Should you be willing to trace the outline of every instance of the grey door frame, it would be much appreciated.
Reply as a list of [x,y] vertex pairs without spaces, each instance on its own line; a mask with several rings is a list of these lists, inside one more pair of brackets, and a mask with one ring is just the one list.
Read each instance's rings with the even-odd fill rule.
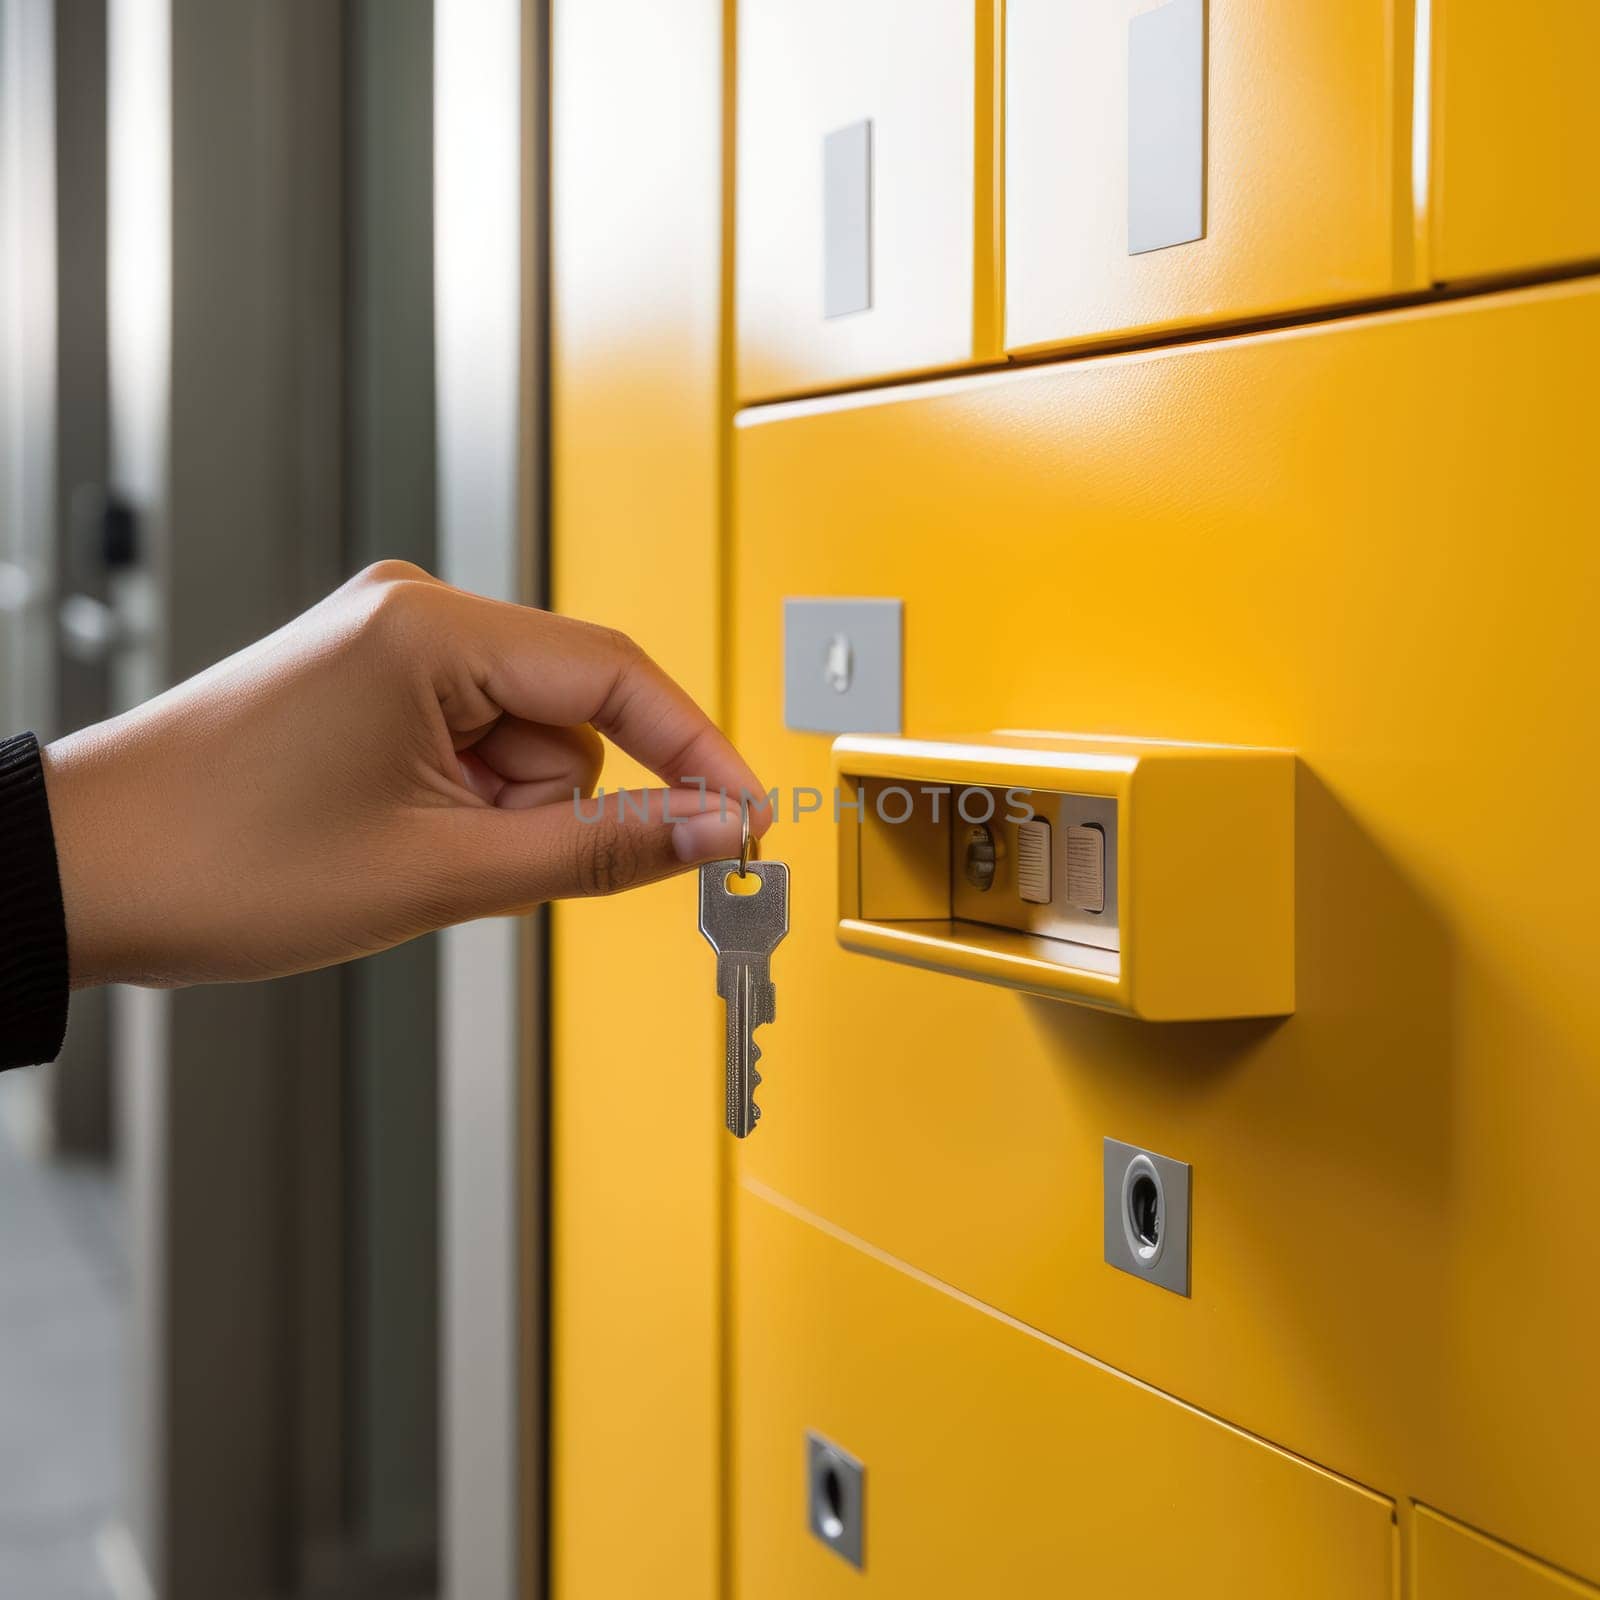
[[[445,933],[441,971],[442,1203],[444,1517],[441,1588],[445,1600],[505,1600],[544,1592],[545,1247],[544,1208],[543,918],[484,920]],[[545,600],[545,215],[547,7],[533,0],[438,0],[435,13],[435,241],[441,560],[446,579],[476,592],[537,604]]]

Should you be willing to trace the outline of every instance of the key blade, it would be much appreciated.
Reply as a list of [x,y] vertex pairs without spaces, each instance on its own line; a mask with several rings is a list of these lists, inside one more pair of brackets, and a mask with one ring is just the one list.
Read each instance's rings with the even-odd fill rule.
[[708,863],[700,869],[699,929],[718,954],[717,991],[725,1003],[726,1127],[738,1139],[750,1135],[761,1115],[753,1093],[762,1080],[755,1064],[762,1054],[754,1038],[755,1029],[775,1019],[775,987],[770,979],[769,956],[788,932],[788,874],[786,865],[778,862],[750,862],[747,870],[761,881],[754,894],[734,894],[727,885],[739,873],[736,859]]
[[761,1052],[754,1042],[752,1001],[757,982],[748,962],[734,961],[730,975],[731,981],[725,985],[726,1021],[726,1126],[735,1137],[744,1138],[752,1131],[759,1114],[754,1102],[754,1090],[761,1080],[755,1066]]
[[762,1082],[761,1074],[755,1069],[754,1061],[760,1057],[759,1048],[751,1041],[749,1047],[748,1072],[741,1075],[738,1082],[730,1075],[726,1111],[726,1127],[737,1138],[746,1138],[752,1132],[761,1115],[760,1108],[754,1097],[755,1090]]
[[775,1022],[775,986],[770,979],[760,979],[753,984],[751,1000],[752,1029]]
[[763,1053],[754,1038],[755,1029],[771,1019],[773,1008],[773,986],[764,973],[765,957],[750,961],[733,958],[733,981],[727,987],[727,1091],[726,1122],[730,1132],[740,1138],[747,1137],[762,1115],[753,1093],[763,1080],[756,1066]]

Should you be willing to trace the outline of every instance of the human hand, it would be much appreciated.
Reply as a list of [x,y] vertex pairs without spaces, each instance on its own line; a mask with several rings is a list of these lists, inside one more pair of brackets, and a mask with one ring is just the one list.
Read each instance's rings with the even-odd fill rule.
[[[60,864],[73,987],[116,981],[161,986],[270,977],[343,962],[461,920],[524,911],[554,898],[611,893],[739,852],[741,794],[764,795],[755,775],[692,699],[628,638],[601,627],[460,592],[403,562],[371,567],[284,628],[131,712],[58,741],[45,750],[46,781]],[[590,796],[601,767],[602,733],[671,786],[634,793],[630,808],[607,796],[600,820],[582,820],[573,791]],[[763,833],[771,819],[759,797],[750,806],[752,833]]]

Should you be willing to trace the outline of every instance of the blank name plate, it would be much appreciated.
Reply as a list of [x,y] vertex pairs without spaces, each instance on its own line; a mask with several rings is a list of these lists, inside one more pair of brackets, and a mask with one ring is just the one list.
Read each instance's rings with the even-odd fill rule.
[[1131,256],[1193,241],[1204,237],[1205,0],[1170,0],[1165,6],[1133,16],[1128,27],[1128,251]]
[[825,135],[823,142],[824,255],[823,285],[824,317],[828,319],[866,311],[872,307],[872,121],[862,120]]

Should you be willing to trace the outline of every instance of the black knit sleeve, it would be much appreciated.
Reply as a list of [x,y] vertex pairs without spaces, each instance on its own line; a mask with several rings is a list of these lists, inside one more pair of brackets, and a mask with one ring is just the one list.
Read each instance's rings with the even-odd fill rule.
[[65,918],[54,838],[38,742],[31,733],[0,741],[0,1069],[52,1060],[59,1053],[65,1032],[69,984]]

